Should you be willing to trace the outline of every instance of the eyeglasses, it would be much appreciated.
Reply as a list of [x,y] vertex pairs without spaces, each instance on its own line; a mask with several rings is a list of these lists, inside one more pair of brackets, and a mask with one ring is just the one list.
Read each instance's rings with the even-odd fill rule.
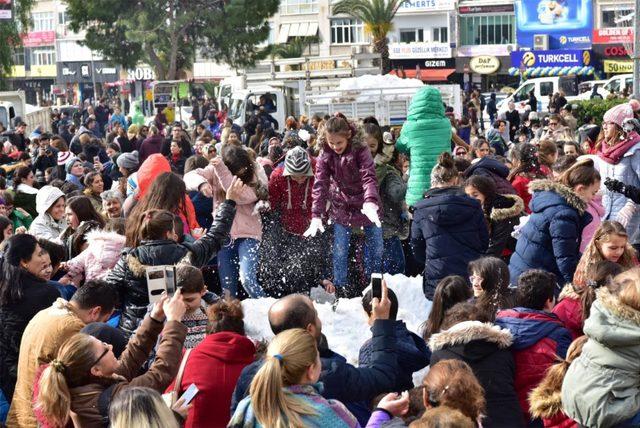
[[103,342],[101,342],[105,345],[105,349],[103,352],[95,361],[92,365],[92,367],[98,364],[103,357],[110,351],[109,345],[107,343]]

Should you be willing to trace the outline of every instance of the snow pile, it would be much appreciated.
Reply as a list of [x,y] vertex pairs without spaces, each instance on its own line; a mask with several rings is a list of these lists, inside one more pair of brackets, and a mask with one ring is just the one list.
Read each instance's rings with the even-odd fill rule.
[[[344,356],[352,364],[357,365],[359,349],[364,342],[372,336],[359,298],[340,299],[335,312],[329,303],[315,304],[319,317],[322,322],[322,332],[326,335],[330,349]],[[422,277],[416,277],[409,278],[403,275],[385,276],[388,285],[397,295],[399,303],[398,319],[403,320],[411,331],[421,335],[421,324],[427,319],[432,303],[425,298],[422,289]],[[270,306],[276,301],[272,298],[247,299],[242,302],[245,316],[244,320],[247,335],[257,340],[270,339],[273,335],[269,326],[267,314]],[[418,372],[414,377],[414,381],[421,379],[423,372]]]
[[357,77],[341,79],[339,85],[335,90],[324,93],[316,97],[307,95],[308,98],[313,98],[316,104],[324,104],[344,102],[370,102],[382,100],[401,100],[410,99],[420,87],[424,86],[423,81],[416,79],[403,79],[393,75],[388,74],[386,75],[365,75]]

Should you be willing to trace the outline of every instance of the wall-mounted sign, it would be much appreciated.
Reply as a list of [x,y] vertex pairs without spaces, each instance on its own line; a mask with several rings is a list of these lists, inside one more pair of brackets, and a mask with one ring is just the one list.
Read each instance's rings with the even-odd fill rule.
[[593,32],[593,44],[612,44],[633,43],[633,36],[634,32],[632,27],[616,27],[614,28],[605,28],[595,29]]
[[151,68],[147,67],[138,67],[127,71],[127,78],[131,80],[156,80],[155,72]]
[[438,69],[455,68],[455,58],[447,58],[445,59],[408,59],[392,60],[391,63],[392,69],[397,69],[395,68],[401,67],[405,70],[415,69],[418,67],[423,70],[428,69]]
[[453,10],[455,7],[455,2],[452,0],[409,0],[400,4],[398,11],[399,14],[421,12],[440,11]]
[[591,64],[591,55],[589,50],[550,50],[548,51],[519,51],[511,53],[511,64],[515,67],[522,65],[527,68],[536,67],[549,67],[582,66],[587,66]]
[[[55,45],[55,42],[56,35],[55,31],[40,31],[38,32],[31,32],[21,35],[22,42],[24,47],[35,47]],[[3,0],[0,0],[1,4]]]
[[459,6],[458,11],[461,14],[469,14],[492,13],[514,13],[514,8],[513,4],[507,4],[505,5],[486,5],[482,6],[468,5],[463,5]]
[[469,65],[471,69],[474,73],[481,74],[492,74],[496,72],[500,67],[500,60],[494,56],[487,55],[483,55],[474,57],[470,60]]
[[603,60],[603,71],[606,73],[620,74],[627,73],[633,73],[634,68],[632,61],[623,61],[607,60]]
[[96,72],[97,74],[108,75],[114,75],[117,73],[117,69],[114,67],[96,67]]
[[120,70],[119,66],[115,66],[103,61],[81,61],[67,62],[57,62],[57,84],[87,83],[94,80],[98,83],[105,83],[117,81]]
[[4,1],[0,1],[0,20],[12,20],[13,16],[12,15],[12,0],[2,0]]
[[502,44],[500,45],[477,45],[459,46],[457,49],[457,53],[458,57],[472,57],[484,55],[499,56],[508,56],[511,52],[515,50],[515,44]]
[[451,48],[449,44],[441,43],[389,43],[389,59],[435,58],[452,58],[452,53]]

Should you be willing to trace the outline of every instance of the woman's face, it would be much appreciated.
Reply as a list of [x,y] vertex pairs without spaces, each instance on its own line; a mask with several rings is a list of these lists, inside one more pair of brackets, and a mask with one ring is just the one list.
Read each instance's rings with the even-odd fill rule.
[[110,147],[109,146],[106,150],[107,155],[111,158],[117,154],[117,151]]
[[238,136],[235,132],[231,132],[233,133],[230,133],[227,139],[227,143],[232,144],[238,144],[239,142]]
[[121,217],[121,202],[117,199],[107,199],[103,201],[103,209],[107,215],[108,218],[117,218]]
[[33,172],[30,172],[27,177],[23,180],[23,183],[29,186],[31,186],[34,184],[35,178]]
[[84,172],[84,168],[81,162],[79,161],[75,161],[71,169],[71,173],[73,176],[80,177],[82,176]]
[[92,193],[99,195],[104,191],[104,182],[101,176],[102,175],[96,175],[93,179],[92,183],[91,188]]
[[364,136],[365,141],[368,146],[371,153],[372,157],[375,157],[378,149],[379,144],[377,139],[373,136],[368,134],[365,134],[365,138]]
[[170,150],[172,155],[176,156],[180,155],[181,151],[180,147],[177,142],[173,141],[172,141],[170,146]]
[[346,149],[348,144],[348,140],[346,136],[340,133],[327,133],[326,136],[327,142],[329,146],[336,154],[341,155]]
[[596,182],[589,186],[582,185],[578,185],[574,187],[574,191],[585,203],[590,203],[598,192],[600,188],[600,181],[596,181]]
[[45,268],[47,264],[50,264],[50,260],[47,252],[38,245],[37,244],[34,251],[29,261],[21,260],[20,264],[22,268],[26,270],[33,275],[38,277]]
[[470,197],[476,199],[483,205],[485,201],[485,196],[473,186],[466,186],[465,189],[465,193]]
[[6,205],[2,204],[0,204],[0,215],[4,216],[8,216],[10,214],[8,214]]
[[70,226],[74,230],[78,227],[80,222],[79,221],[77,216],[70,207],[66,207],[64,211],[66,220],[69,227]]
[[65,215],[65,201],[64,197],[60,197],[49,209],[48,211],[50,215],[55,221],[59,221],[62,220]]
[[483,279],[478,275],[474,272],[469,278],[472,285],[474,296],[474,297],[478,297],[484,293],[484,290],[482,286]]
[[94,360],[98,360],[91,369],[91,373],[95,376],[108,378],[113,375],[118,367],[118,361],[113,352],[113,346],[92,337],[94,352]]
[[475,153],[477,158],[482,158],[486,156],[490,153],[490,148],[488,143],[484,142],[476,149],[475,148]]
[[607,139],[614,138],[616,133],[616,126],[614,123],[610,122],[604,122],[602,125],[604,133],[604,137]]
[[600,245],[600,251],[603,258],[608,261],[615,263],[617,263],[624,252],[627,244],[627,237],[623,236],[615,235],[611,235],[608,240]]
[[6,227],[3,231],[3,240],[6,240],[12,237],[13,235],[13,226],[14,225],[10,224],[6,226]]
[[46,253],[45,258],[45,265],[44,267],[37,276],[42,279],[48,282],[51,278],[53,273],[53,269],[51,263],[50,255]]

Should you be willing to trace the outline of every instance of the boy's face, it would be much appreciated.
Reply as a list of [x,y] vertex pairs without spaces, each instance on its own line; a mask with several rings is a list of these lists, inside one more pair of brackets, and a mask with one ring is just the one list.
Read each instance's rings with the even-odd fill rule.
[[202,296],[207,292],[206,286],[201,292],[185,293],[182,294],[183,301],[187,308],[187,312],[191,312],[196,310],[200,307],[201,303]]

